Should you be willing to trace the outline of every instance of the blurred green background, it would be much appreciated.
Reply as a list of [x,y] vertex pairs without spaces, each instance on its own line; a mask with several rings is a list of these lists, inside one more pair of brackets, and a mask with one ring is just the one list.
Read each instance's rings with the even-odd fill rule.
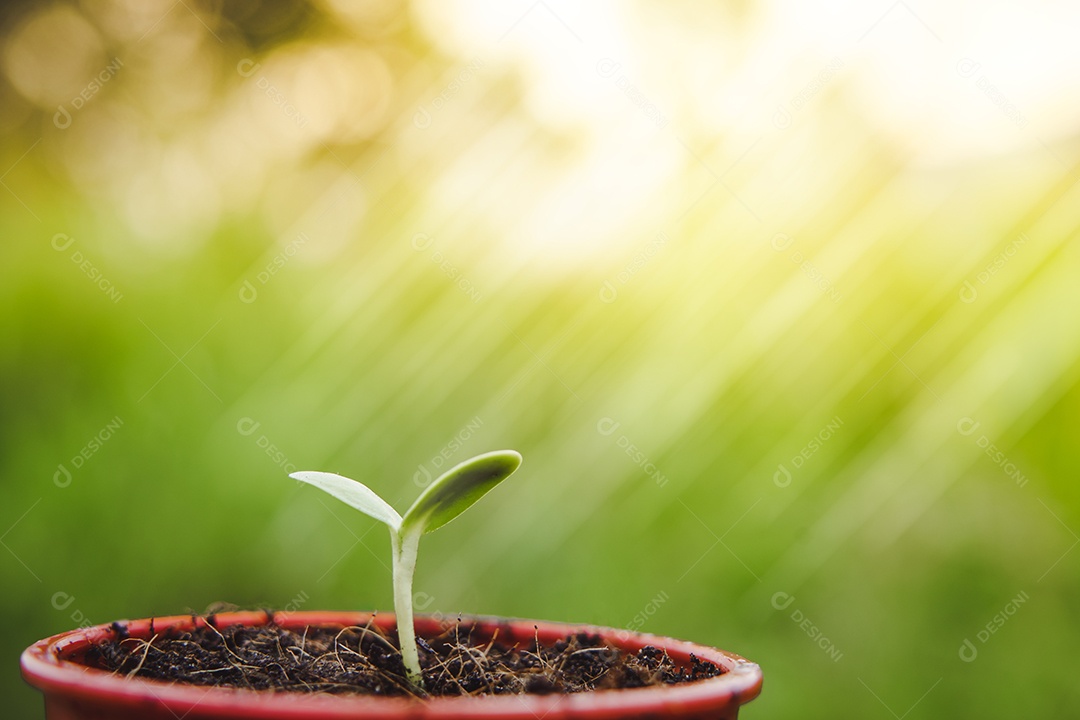
[[523,470],[469,514],[424,542],[416,582],[422,611],[502,614],[637,628],[718,645],[761,663],[767,682],[747,718],[1062,717],[1080,711],[1075,654],[1080,641],[1080,494],[1076,453],[1080,411],[1080,65],[1078,8],[1066,4],[792,3],[647,4],[316,2],[101,1],[6,4],[2,12],[0,223],[6,255],[0,267],[0,567],[5,704],[12,717],[41,717],[40,697],[18,679],[17,654],[31,642],[82,623],[202,610],[215,601],[282,607],[391,609],[388,540],[377,524],[285,478],[290,469],[324,469],[355,477],[405,508],[428,476],[476,453],[511,446],[525,455]]

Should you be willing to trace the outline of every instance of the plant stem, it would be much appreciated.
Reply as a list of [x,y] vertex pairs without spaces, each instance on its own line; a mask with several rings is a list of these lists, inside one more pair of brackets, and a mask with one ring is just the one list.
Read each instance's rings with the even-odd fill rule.
[[415,634],[412,599],[412,582],[416,564],[418,545],[421,533],[410,531],[400,534],[391,528],[391,535],[393,554],[393,580],[395,612],[400,649],[408,680],[419,690],[425,690],[419,660]]

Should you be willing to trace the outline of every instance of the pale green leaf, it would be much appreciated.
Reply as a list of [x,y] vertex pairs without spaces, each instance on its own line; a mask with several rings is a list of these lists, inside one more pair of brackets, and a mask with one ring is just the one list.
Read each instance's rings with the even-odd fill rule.
[[352,507],[386,524],[396,532],[401,526],[402,518],[392,507],[362,483],[336,474],[316,471],[301,471],[290,474],[290,477],[314,486],[324,491]]
[[448,523],[473,504],[500,482],[511,475],[521,464],[521,455],[514,451],[505,450],[486,453],[465,461],[446,472],[429,485],[404,515],[402,521],[402,531],[412,530],[423,533],[430,532]]

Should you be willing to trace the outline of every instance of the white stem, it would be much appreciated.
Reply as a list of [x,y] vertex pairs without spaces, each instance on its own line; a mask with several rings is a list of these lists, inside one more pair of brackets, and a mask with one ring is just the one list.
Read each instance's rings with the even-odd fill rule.
[[420,690],[424,690],[423,680],[419,660],[415,634],[412,599],[412,582],[415,569],[420,533],[407,530],[402,535],[391,528],[391,534],[393,553],[393,580],[395,612],[400,649],[408,680]]

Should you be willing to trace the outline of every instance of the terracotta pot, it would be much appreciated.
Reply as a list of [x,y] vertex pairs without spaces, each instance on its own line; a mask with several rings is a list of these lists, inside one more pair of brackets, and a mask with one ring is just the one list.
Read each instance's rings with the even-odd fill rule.
[[[426,700],[361,696],[338,696],[202,687],[120,676],[79,663],[91,643],[116,636],[111,624],[69,631],[35,643],[21,655],[23,678],[44,693],[48,720],[220,720],[236,718],[270,720],[339,720],[361,717],[373,720],[431,719],[462,720],[468,718],[533,720],[658,718],[734,719],[740,706],[757,697],[763,680],[760,667],[734,654],[681,641],[608,628],[488,617],[465,617],[476,624],[473,640],[488,639],[497,631],[500,641],[529,643],[537,636],[545,645],[581,631],[597,634],[613,645],[634,653],[646,644],[662,648],[678,663],[689,663],[690,653],[721,666],[728,672],[710,679],[677,685],[568,694],[433,698]],[[370,622],[391,631],[396,625],[392,614],[314,611],[277,614],[273,620],[282,627],[301,630],[306,626],[356,626]],[[268,620],[262,611],[217,614],[217,624],[258,626]],[[153,619],[155,632],[168,628],[189,629],[204,620],[177,616]],[[420,615],[415,622],[420,637],[435,637],[447,627],[445,621]],[[150,619],[125,622],[130,637],[150,638]]]

